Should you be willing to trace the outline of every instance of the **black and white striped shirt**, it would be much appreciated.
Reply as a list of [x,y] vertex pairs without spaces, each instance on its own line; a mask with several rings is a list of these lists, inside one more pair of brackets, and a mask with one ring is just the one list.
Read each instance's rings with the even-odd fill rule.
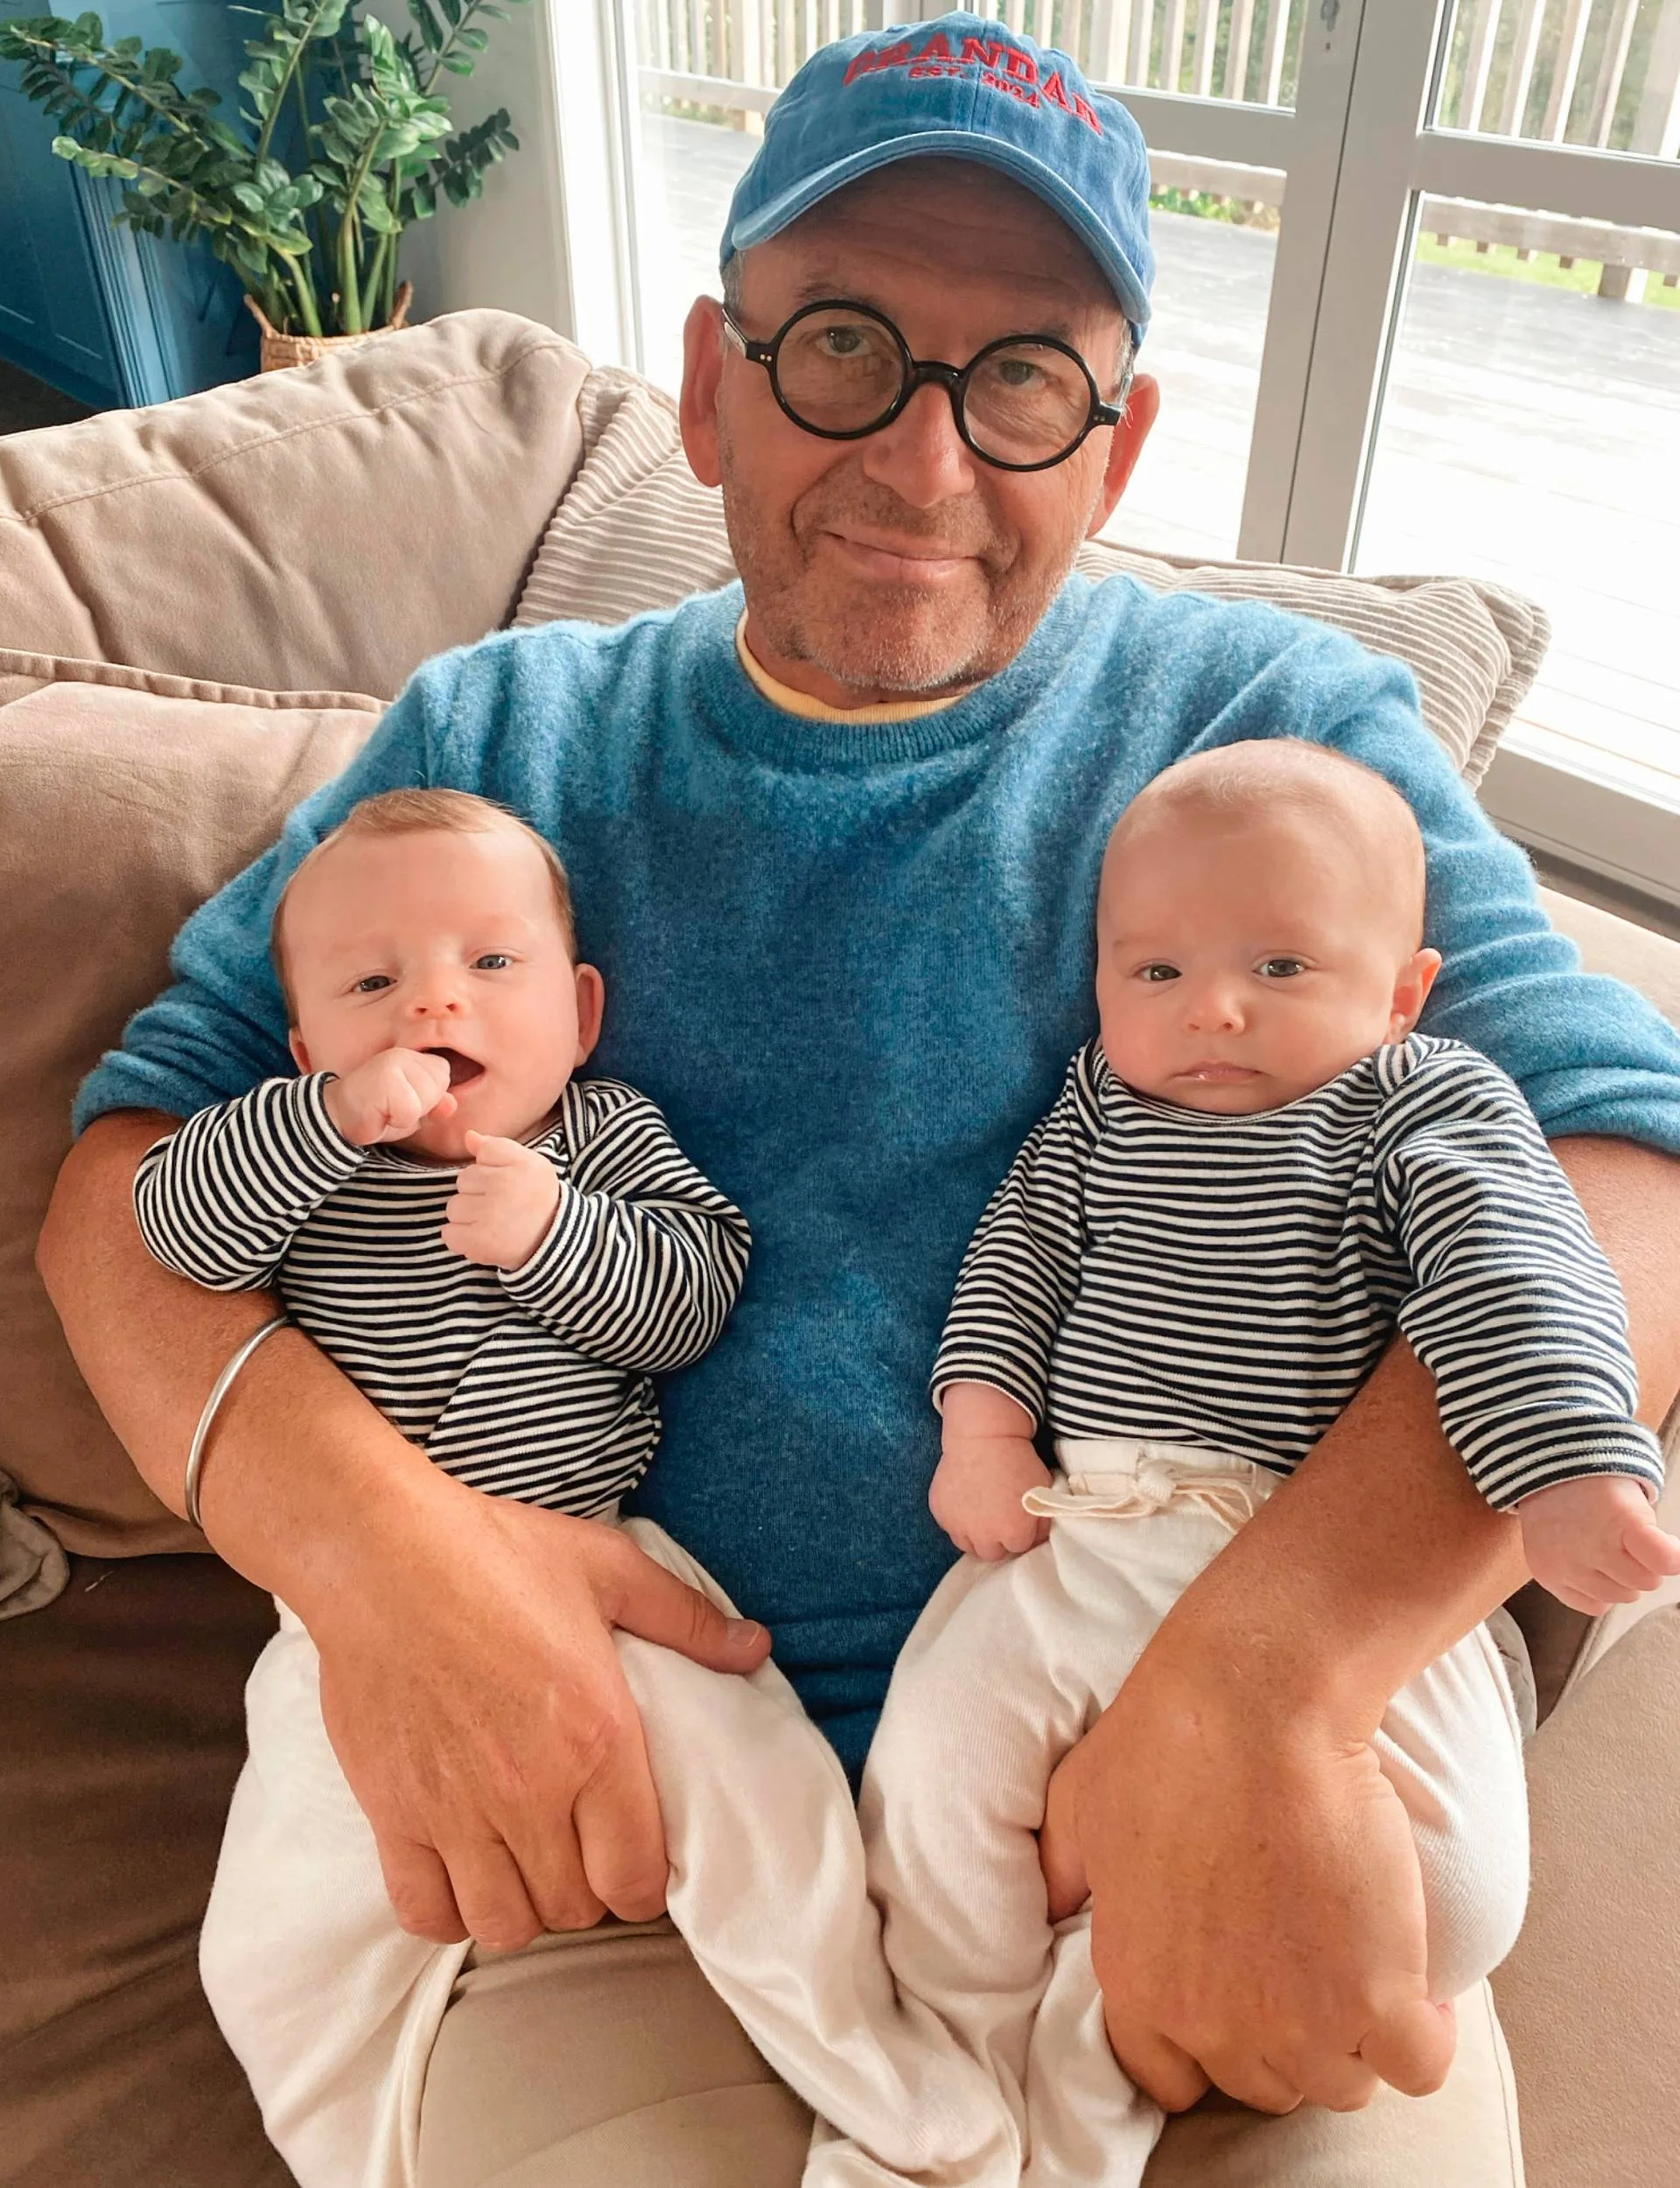
[[554,1165],[562,1184],[551,1229],[526,1266],[512,1272],[472,1263],[444,1247],[439,1235],[458,1172],[382,1147],[357,1148],[338,1133],[323,1101],[327,1075],[268,1081],[243,1098],[203,1112],[148,1151],[135,1182],[136,1210],[147,1246],[169,1268],[218,1291],[274,1287],[294,1319],[410,1439],[452,1475],[484,1490],[587,1517],[609,1510],[646,1471],[660,1431],[651,1376],[693,1362],[715,1342],[743,1281],[751,1240],[744,1217],[683,1157],[654,1105],[627,1086],[605,1078],[569,1083],[554,1124],[530,1144]]
[[1558,1481],[1601,1472],[1632,1475],[1660,1489],[1663,1473],[1656,1438],[1633,1419],[1637,1384],[1620,1288],[1521,1093],[1496,1065],[1457,1042],[1412,1035],[1283,1108],[1254,1116],[1200,1112],[1142,1096],[1116,1078],[1095,1040],[1073,1059],[1059,1101],[1035,1129],[982,1218],[963,1262],[933,1377],[934,1398],[955,1381],[1000,1388],[1060,1437],[1148,1439],[1215,1447],[1288,1473],[1342,1413],[1398,1327],[1434,1375],[1442,1425],[1486,1497],[1501,1509]]

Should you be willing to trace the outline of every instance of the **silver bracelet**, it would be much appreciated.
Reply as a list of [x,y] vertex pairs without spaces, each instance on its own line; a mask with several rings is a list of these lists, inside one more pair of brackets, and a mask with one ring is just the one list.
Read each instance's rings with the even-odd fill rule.
[[275,1331],[290,1325],[290,1317],[284,1312],[258,1328],[236,1350],[221,1371],[209,1393],[192,1437],[186,1468],[184,1494],[186,1518],[202,1532],[200,1497],[200,1480],[209,1433],[229,1389],[250,1357]]

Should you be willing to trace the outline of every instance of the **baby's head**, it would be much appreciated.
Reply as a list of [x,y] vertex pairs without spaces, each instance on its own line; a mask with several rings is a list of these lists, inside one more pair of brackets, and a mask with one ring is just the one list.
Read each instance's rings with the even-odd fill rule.
[[282,895],[272,925],[273,957],[288,1006],[292,1055],[301,1070],[346,1074],[381,1051],[401,1046],[446,1056],[457,1108],[447,1119],[426,1119],[407,1147],[440,1161],[465,1161],[467,1131],[517,1138],[544,1120],[598,1037],[604,997],[599,973],[578,961],[568,879],[552,849],[524,823],[491,802],[457,791],[397,790],[364,800],[300,863]]
[[1240,1115],[1275,1109],[1325,1083],[1385,1042],[1403,1038],[1415,1026],[1441,959],[1423,945],[1425,856],[1417,822],[1407,802],[1374,770],[1325,747],[1293,739],[1238,743],[1194,756],[1164,771],[1127,807],[1107,846],[1099,897],[1097,992],[1103,1049],[1115,1073],[1140,1092],[1195,1109]]

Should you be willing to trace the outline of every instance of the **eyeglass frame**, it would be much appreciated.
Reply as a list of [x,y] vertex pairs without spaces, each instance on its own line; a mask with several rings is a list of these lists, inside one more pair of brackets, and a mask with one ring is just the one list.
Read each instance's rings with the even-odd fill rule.
[[[764,368],[780,410],[800,429],[826,440],[850,441],[869,437],[893,424],[923,385],[942,385],[949,397],[956,429],[963,444],[980,460],[1004,472],[1026,473],[1048,470],[1071,459],[1095,429],[1121,424],[1135,368],[1135,352],[1130,347],[1116,399],[1105,403],[1088,361],[1074,347],[1053,335],[1033,333],[1007,334],[986,344],[961,368],[944,361],[916,359],[899,326],[882,312],[851,298],[830,298],[814,300],[794,312],[766,342],[753,340],[735,321],[727,305],[720,306],[723,326],[746,361]],[[836,429],[816,426],[797,414],[782,394],[776,361],[783,340],[800,320],[827,309],[857,312],[886,329],[898,347],[903,376],[899,396],[876,420],[860,428]],[[1056,455],[1031,463],[1012,463],[990,454],[974,441],[966,419],[966,392],[973,372],[985,359],[999,350],[1025,344],[1059,352],[1079,368],[1090,394],[1088,415],[1072,441]]]

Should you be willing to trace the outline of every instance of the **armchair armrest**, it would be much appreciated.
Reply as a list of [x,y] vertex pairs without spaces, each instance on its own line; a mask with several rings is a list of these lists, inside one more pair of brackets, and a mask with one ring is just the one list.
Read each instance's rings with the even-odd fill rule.
[[1529,2188],[1601,2188],[1672,2179],[1675,2167],[1674,2094],[1680,2079],[1680,1841],[1670,1826],[1680,1772],[1680,1613],[1670,1608],[1647,1618],[1605,1657],[1529,1748],[1535,1879],[1529,1916],[1515,1951],[1493,1978],[1495,1996],[1522,2092],[1522,2130]]

